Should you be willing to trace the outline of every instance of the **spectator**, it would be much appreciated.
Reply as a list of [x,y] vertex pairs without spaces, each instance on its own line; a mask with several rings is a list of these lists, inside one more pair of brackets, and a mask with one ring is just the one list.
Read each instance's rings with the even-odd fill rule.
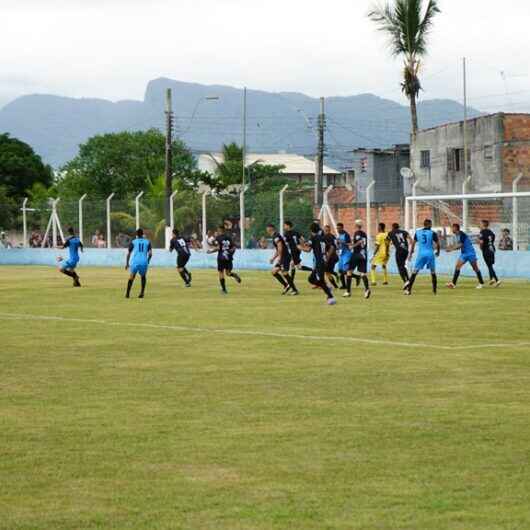
[[269,248],[269,244],[266,238],[265,237],[261,237],[259,241],[259,248],[262,249],[267,249]]
[[0,248],[9,249],[13,248],[13,244],[12,243],[7,237],[6,233],[3,231],[1,232],[0,233]]
[[502,234],[498,245],[499,250],[507,251],[511,251],[514,250],[513,245],[513,240],[510,235],[510,230],[508,229],[503,229],[501,233]]
[[91,243],[93,247],[98,247],[98,241],[100,238],[101,234],[99,230],[96,230],[94,234],[91,239]]
[[29,244],[30,248],[40,248],[42,244],[42,237],[40,233],[36,231],[33,231],[31,235],[29,240]]
[[100,233],[98,236],[98,238],[96,241],[96,247],[101,249],[102,248],[106,248],[107,246],[107,244],[103,236],[104,235]]

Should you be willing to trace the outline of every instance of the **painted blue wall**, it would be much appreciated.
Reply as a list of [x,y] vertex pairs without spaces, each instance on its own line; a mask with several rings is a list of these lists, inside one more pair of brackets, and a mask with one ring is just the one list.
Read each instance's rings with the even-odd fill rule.
[[[34,265],[57,266],[56,258],[60,255],[66,256],[66,251],[49,249],[0,249],[0,265]],[[500,277],[509,277],[530,278],[530,251],[522,252],[508,252],[498,251],[496,269]],[[80,267],[98,266],[107,267],[125,267],[126,249],[86,249],[81,258]],[[270,269],[269,261],[272,255],[272,250],[246,250],[235,253],[235,269],[260,270],[266,270]],[[216,268],[216,255],[193,251],[190,263],[190,268]],[[160,267],[175,267],[175,255],[161,249],[155,249],[151,266]],[[443,252],[437,262],[438,272],[445,274],[452,273],[458,253],[447,253]],[[311,256],[305,253],[304,258],[305,264],[310,266],[312,262]],[[390,272],[397,273],[396,268],[392,257],[390,264]],[[472,275],[471,269],[466,267],[463,274]],[[485,273],[487,269],[480,259],[482,268]]]

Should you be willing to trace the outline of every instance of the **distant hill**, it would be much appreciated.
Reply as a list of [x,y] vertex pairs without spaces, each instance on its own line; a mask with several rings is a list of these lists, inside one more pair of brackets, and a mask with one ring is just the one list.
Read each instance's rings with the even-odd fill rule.
[[[7,132],[29,143],[48,162],[57,168],[76,155],[79,144],[95,134],[125,130],[137,130],[164,126],[164,100],[166,88],[172,88],[177,134],[196,152],[219,150],[221,144],[232,141],[241,142],[242,90],[227,86],[194,84],[161,78],[148,83],[143,101],[124,100],[116,103],[100,99],[76,99],[50,95],[31,95],[18,98],[0,109],[0,132]],[[339,167],[349,164],[348,150],[357,147],[382,147],[408,142],[410,127],[409,107],[369,94],[361,94],[347,97],[331,97],[326,99],[327,130],[326,135],[328,164]],[[319,110],[319,100],[299,93],[273,93],[248,89],[248,144],[251,151],[266,152],[286,151],[309,155],[314,154],[316,141],[314,127]],[[463,114],[462,105],[452,100],[430,100],[419,103],[420,127],[431,127],[445,122],[461,120]],[[218,102],[201,99],[210,96],[219,96]],[[470,116],[480,115],[479,111],[471,109]]]

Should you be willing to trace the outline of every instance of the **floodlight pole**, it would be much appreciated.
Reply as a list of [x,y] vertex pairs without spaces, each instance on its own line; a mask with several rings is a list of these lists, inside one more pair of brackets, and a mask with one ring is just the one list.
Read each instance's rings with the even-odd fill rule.
[[[140,227],[140,200],[144,193],[142,190],[135,198],[135,211],[136,229],[137,231]],[[170,198],[170,206],[172,206],[172,203]],[[169,215],[172,216],[172,210]]]
[[107,248],[110,249],[112,248],[111,241],[111,201],[115,194],[114,192],[107,197],[106,201],[107,223]]
[[[468,225],[468,200],[463,198],[462,205],[462,218],[463,232],[467,231]],[[471,176],[469,174],[464,180],[462,186],[462,194],[466,196],[468,189],[468,185],[471,180]]]
[[83,242],[83,202],[87,196],[87,194],[83,194],[80,198],[78,202],[78,216],[79,234],[79,238],[82,244]]
[[26,196],[23,201],[22,207],[23,221],[23,247],[26,248],[28,247],[27,226],[27,211],[26,207],[27,205],[28,199]]
[[241,249],[245,249],[245,198],[244,196],[246,184],[246,175],[247,141],[247,88],[244,86],[243,93],[242,124],[242,183],[240,195],[240,231]]
[[366,230],[367,238],[368,250],[370,249],[371,241],[371,195],[371,191],[375,185],[375,180],[371,180],[366,189]]
[[60,200],[60,198],[58,198],[52,201],[52,232],[53,244],[53,248],[57,248],[57,205]]
[[280,190],[279,197],[279,215],[280,233],[283,237],[284,233],[284,195],[285,193],[288,188],[288,184],[287,184]]
[[[519,212],[518,211],[518,200],[517,196],[514,196],[512,206],[512,228],[513,250],[519,250],[518,223]],[[513,180],[512,187],[512,191],[515,195],[518,190],[518,184],[524,175],[521,173]]]
[[245,186],[243,186],[240,195],[240,231],[241,249],[245,249],[245,217],[246,219],[245,212],[245,196],[244,198],[245,190]]

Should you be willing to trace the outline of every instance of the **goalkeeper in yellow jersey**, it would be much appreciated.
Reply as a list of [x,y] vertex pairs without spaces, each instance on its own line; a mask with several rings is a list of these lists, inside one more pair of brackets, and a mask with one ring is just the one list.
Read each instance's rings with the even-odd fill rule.
[[376,244],[371,264],[371,281],[372,285],[377,285],[376,272],[377,265],[382,266],[384,278],[383,285],[388,285],[388,277],[387,266],[390,256],[390,241],[388,237],[388,233],[386,231],[386,225],[383,223],[379,223],[378,228],[378,233],[376,236]]

